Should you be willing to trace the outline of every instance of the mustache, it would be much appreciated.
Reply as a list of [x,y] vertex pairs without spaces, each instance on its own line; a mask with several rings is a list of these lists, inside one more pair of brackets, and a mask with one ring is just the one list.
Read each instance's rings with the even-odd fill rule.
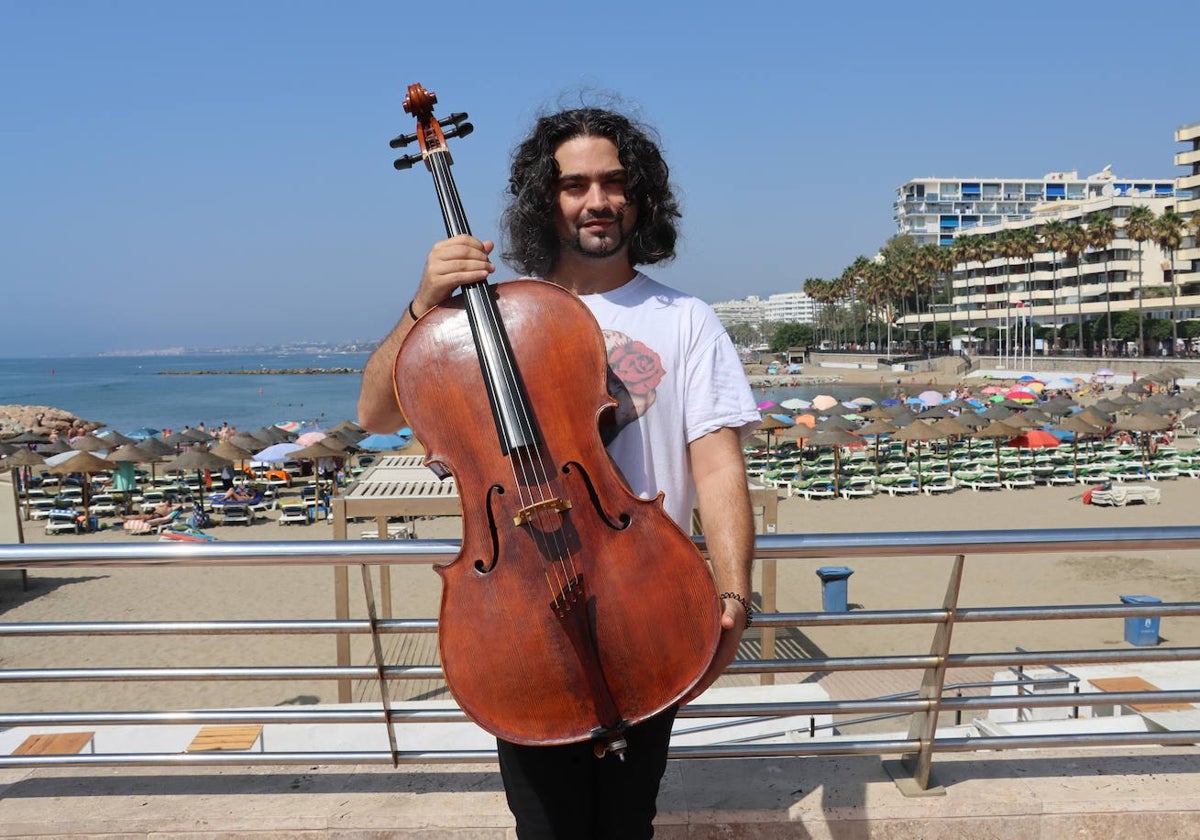
[[603,220],[616,220],[623,219],[627,205],[623,205],[618,208],[611,208],[600,210],[587,212],[580,220],[581,225],[592,221]]

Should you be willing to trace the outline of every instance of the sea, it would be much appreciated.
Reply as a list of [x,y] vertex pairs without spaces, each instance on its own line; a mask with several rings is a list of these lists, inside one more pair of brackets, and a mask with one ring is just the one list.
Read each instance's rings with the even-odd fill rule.
[[270,370],[361,370],[367,359],[367,353],[271,354],[198,353],[178,355],[0,359],[0,403],[51,406],[124,433],[144,428],[181,430],[184,426],[218,427],[225,422],[249,432],[271,424],[292,422],[329,427],[345,419],[355,420],[360,373],[321,373],[287,374],[262,372]]
[[[126,434],[145,428],[161,430],[203,425],[210,429],[226,423],[251,432],[268,425],[294,423],[325,428],[356,418],[356,402],[366,353],[197,353],[176,355],[0,359],[0,404],[52,406]],[[781,402],[790,398],[809,399],[824,393],[846,401],[863,396],[878,400],[890,395],[877,386],[825,383],[755,389],[756,402]],[[351,373],[269,373],[265,370],[355,370]]]

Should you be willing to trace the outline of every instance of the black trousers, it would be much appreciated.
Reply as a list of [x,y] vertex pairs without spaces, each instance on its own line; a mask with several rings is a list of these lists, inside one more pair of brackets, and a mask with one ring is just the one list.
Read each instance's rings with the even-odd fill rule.
[[626,731],[628,745],[624,762],[611,753],[596,759],[591,742],[558,746],[521,746],[498,739],[499,762],[509,807],[516,818],[517,835],[522,840],[638,840],[652,837],[658,789],[666,767],[666,757],[676,706]]

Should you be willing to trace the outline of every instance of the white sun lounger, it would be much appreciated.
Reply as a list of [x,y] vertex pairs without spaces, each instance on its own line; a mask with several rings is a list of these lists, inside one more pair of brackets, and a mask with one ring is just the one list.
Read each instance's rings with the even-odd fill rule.
[[1157,504],[1161,501],[1161,492],[1159,488],[1147,485],[1114,485],[1107,489],[1096,488],[1092,491],[1091,500],[1092,505],[1109,506],[1124,506],[1130,503]]

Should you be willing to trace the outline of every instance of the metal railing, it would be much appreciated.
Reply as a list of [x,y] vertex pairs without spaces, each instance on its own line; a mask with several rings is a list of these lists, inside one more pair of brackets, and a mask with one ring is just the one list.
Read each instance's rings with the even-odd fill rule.
[[[917,791],[928,788],[934,753],[1087,746],[1188,745],[1200,742],[1200,731],[1101,732],[949,737],[938,735],[939,714],[1064,707],[1200,702],[1200,684],[1181,690],[1016,694],[1005,696],[946,696],[946,670],[981,665],[1002,669],[1107,663],[1200,662],[1200,647],[1135,647],[1127,649],[955,652],[952,630],[959,624],[1108,618],[1200,616],[1200,602],[1137,604],[971,607],[958,604],[967,555],[1180,550],[1200,550],[1200,527],[1161,527],[759,536],[756,556],[774,575],[774,563],[816,559],[952,557],[941,605],[923,609],[764,613],[754,619],[763,632],[761,658],[735,660],[728,675],[769,675],[904,669],[922,672],[920,691],[871,699],[694,704],[681,710],[681,717],[752,719],[812,715],[912,715],[906,738],[813,738],[782,743],[724,743],[672,747],[675,758],[748,757],[852,754],[903,755],[904,787]],[[397,681],[441,678],[437,664],[383,665],[382,637],[394,634],[437,632],[435,619],[381,619],[376,610],[371,568],[451,560],[459,548],[457,541],[403,540],[398,541],[0,545],[0,569],[196,566],[322,566],[361,569],[367,615],[363,618],[290,620],[1,622],[0,640],[87,636],[315,634],[370,637],[374,663],[362,665],[79,668],[51,661],[40,668],[0,668],[0,685],[91,681],[147,683],[204,680],[365,680],[377,685],[378,703],[362,706],[181,711],[0,712],[0,727],[45,728],[181,724],[369,724],[385,726],[389,750],[340,750],[0,755],[0,767],[470,763],[495,760],[492,750],[403,751],[396,747],[395,724],[465,722],[458,708],[432,709],[388,699]],[[907,654],[851,657],[775,657],[775,633],[781,628],[922,625],[934,628],[930,649]]]

